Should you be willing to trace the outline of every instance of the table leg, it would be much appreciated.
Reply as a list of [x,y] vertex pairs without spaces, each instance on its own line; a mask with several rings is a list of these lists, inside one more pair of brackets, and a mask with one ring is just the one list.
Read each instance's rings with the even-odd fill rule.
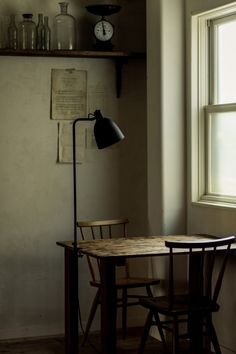
[[73,251],[69,250],[65,247],[65,354],[78,354],[78,282],[74,280],[78,277],[78,260],[77,255],[75,258]]
[[101,336],[102,354],[116,354],[116,298],[115,273],[115,262],[112,258],[102,258],[100,263],[101,277]]
[[[199,312],[196,312],[189,315],[189,325],[190,345],[190,349],[191,353],[195,354],[199,354],[203,353],[203,314]],[[203,285],[200,280],[202,280],[202,274],[198,271],[201,269],[200,264],[202,260],[197,253],[196,255],[192,255],[191,259],[190,268],[189,268],[191,273],[190,278],[194,280],[189,284],[190,288],[190,295],[197,296],[201,297],[203,293]]]
[[203,329],[202,331],[203,325],[203,317],[199,314],[195,313],[197,314],[192,315],[189,320],[190,332],[190,352],[193,354],[202,354],[203,352]]

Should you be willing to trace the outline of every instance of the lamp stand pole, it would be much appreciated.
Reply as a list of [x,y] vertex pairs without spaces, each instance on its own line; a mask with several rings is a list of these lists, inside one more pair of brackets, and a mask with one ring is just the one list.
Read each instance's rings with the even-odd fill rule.
[[70,297],[70,319],[69,323],[70,349],[69,348],[70,354],[78,354],[79,344],[78,340],[79,334],[78,318],[79,310],[78,312],[79,301],[78,297],[79,293],[78,288],[78,278],[79,274],[78,269],[78,259],[77,236],[77,180],[76,157],[76,124],[80,121],[96,121],[94,128],[94,133],[98,148],[102,149],[107,147],[118,142],[124,138],[123,134],[120,130],[117,125],[108,118],[104,118],[101,113],[100,110],[96,110],[93,115],[90,113],[87,118],[78,118],[73,121],[73,128],[72,132],[73,136],[73,192],[74,220],[74,227],[73,250],[72,263],[71,265],[73,281],[71,282]]
[[74,120],[73,125],[73,132],[72,130],[73,138],[72,136],[73,142],[73,197],[74,217],[73,232],[74,230],[73,245],[73,276],[74,282],[72,292],[72,299],[71,297],[72,302],[71,307],[73,310],[71,318],[70,328],[71,334],[71,354],[78,354],[78,349],[79,345],[78,338],[79,334],[78,319],[78,308],[79,304],[78,299],[78,261],[77,238],[77,180],[76,157],[76,124],[80,121],[92,121],[96,119],[93,117],[91,118],[78,118]]

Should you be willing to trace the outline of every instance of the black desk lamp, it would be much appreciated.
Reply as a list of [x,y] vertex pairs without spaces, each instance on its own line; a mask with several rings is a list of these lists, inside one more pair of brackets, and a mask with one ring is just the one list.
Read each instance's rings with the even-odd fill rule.
[[124,139],[124,135],[119,128],[113,121],[108,118],[104,118],[101,113],[100,110],[96,110],[93,114],[90,113],[87,118],[78,118],[74,120],[73,125],[73,186],[74,208],[74,219],[73,260],[73,270],[75,282],[73,290],[73,305],[74,311],[72,315],[70,327],[72,341],[71,346],[71,354],[78,354],[78,261],[77,238],[77,198],[76,157],[76,124],[80,121],[96,121],[94,127],[94,134],[98,149],[102,149],[110,146]]

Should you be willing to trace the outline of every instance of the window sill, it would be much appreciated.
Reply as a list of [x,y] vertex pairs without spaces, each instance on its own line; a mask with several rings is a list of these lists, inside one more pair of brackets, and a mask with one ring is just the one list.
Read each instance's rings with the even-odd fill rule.
[[203,207],[214,208],[229,209],[235,209],[236,207],[236,202],[235,204],[233,203],[222,202],[212,201],[201,200],[197,201],[191,202],[192,206]]

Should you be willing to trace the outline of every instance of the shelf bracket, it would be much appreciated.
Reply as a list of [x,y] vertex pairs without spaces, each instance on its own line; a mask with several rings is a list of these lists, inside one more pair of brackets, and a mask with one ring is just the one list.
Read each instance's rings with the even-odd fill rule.
[[116,58],[115,60],[116,78],[116,97],[119,98],[120,98],[121,94],[122,84],[122,69],[123,65],[127,62],[127,59],[125,58]]

